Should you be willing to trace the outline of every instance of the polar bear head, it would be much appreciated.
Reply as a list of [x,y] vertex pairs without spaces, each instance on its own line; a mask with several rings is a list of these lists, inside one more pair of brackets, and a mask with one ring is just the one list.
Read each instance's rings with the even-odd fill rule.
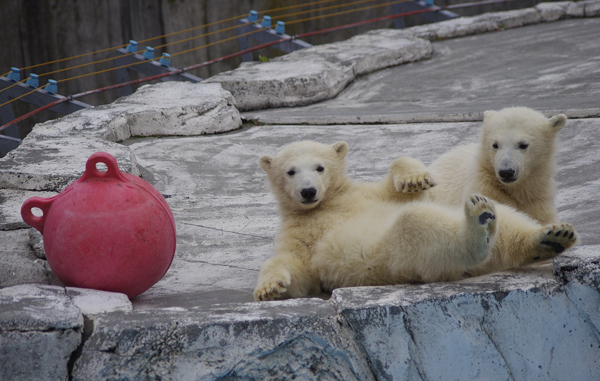
[[349,146],[344,142],[339,142],[332,145],[327,145],[310,141],[301,141],[286,146],[273,157],[268,155],[261,156],[259,162],[261,167],[267,174],[271,189],[279,201],[281,208],[289,210],[306,210],[314,208],[324,202],[330,194],[342,184],[347,181],[345,163],[345,158]]
[[514,107],[495,111],[485,111],[484,116],[483,131],[480,144],[481,144],[480,158],[489,171],[493,170],[497,179],[506,186],[512,186],[534,176],[554,176],[554,162],[555,142],[557,133],[565,126],[567,117],[561,113],[549,119],[539,112],[523,107]]

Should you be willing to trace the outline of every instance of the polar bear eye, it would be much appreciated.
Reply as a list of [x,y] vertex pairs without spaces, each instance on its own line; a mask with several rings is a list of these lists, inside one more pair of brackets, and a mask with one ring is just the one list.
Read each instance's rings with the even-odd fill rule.
[[324,171],[324,167],[320,165],[315,169],[319,172],[323,172]]
[[290,170],[286,173],[290,176],[293,176],[295,174],[295,170],[291,169],[293,170]]
[[529,144],[525,142],[521,142],[519,145],[519,149],[527,149],[529,145]]
[[494,149],[498,149],[499,146],[498,145],[495,141],[492,145],[492,146]]

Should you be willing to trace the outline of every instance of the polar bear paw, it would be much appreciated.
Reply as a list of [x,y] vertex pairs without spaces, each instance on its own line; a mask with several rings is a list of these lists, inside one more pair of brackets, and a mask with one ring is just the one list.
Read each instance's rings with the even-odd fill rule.
[[434,176],[428,172],[426,172],[421,174],[409,176],[402,176],[398,174],[394,176],[394,186],[397,191],[405,193],[420,192],[429,189],[438,184]]
[[577,234],[573,226],[567,223],[547,225],[540,230],[538,238],[539,238],[538,245],[541,250],[536,250],[532,259],[534,261],[538,261],[552,258],[560,254],[571,247],[574,246],[577,241]]
[[488,200],[480,194],[472,194],[466,202],[466,209],[468,216],[474,219],[477,223],[479,225],[485,228],[489,233],[494,233],[496,229],[495,207],[492,202]]
[[497,227],[497,223],[494,203],[487,199],[480,194],[471,194],[465,204],[465,213],[471,230],[475,235],[475,240],[476,256],[478,260],[484,260],[488,255],[494,242]]
[[428,189],[436,185],[437,181],[435,178],[419,160],[408,157],[402,157],[395,160],[391,165],[389,174],[390,174],[395,188],[397,192],[408,193],[420,192]]
[[287,288],[291,284],[289,275],[287,277],[283,274],[280,276],[269,276],[264,279],[260,280],[253,294],[254,300],[257,301],[265,301],[277,299],[281,299],[283,295],[287,292]]

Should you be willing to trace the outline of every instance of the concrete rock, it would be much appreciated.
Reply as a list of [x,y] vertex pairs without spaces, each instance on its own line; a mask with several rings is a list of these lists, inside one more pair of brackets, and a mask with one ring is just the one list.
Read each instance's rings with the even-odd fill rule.
[[125,294],[89,289],[71,287],[67,287],[65,291],[75,305],[86,318],[92,318],[101,313],[120,311],[131,311],[133,308],[131,302]]
[[116,158],[120,170],[135,175],[139,175],[135,157],[128,147],[107,141],[82,137],[76,137],[49,139],[39,139],[26,137],[18,148],[10,152],[0,161],[0,188],[19,189],[27,190],[60,192],[84,173],[86,160],[94,153],[101,151],[108,152]]
[[524,8],[526,9],[521,9],[509,11],[488,13],[473,17],[473,19],[480,22],[485,21],[493,21],[500,29],[508,29],[515,28],[538,23],[542,21],[542,17],[539,12],[534,8]]
[[569,17],[575,18],[584,17],[585,15],[585,6],[584,2],[568,2],[568,6],[566,8],[566,16]]
[[567,13],[567,10],[573,2],[554,2],[552,3],[540,3],[536,5],[535,9],[539,11],[543,21],[546,22],[550,22],[558,20],[565,17]]
[[479,21],[476,17],[463,17],[436,23],[428,24],[412,27],[407,29],[407,32],[421,38],[433,41],[441,39],[446,39],[469,35],[489,32],[498,30],[499,28],[494,21],[486,20]]
[[37,284],[61,284],[51,271],[49,266],[45,260],[36,257],[33,251],[29,246],[29,237],[28,228],[8,231],[0,231],[0,259],[0,289],[11,286],[34,283]]
[[[477,379],[493,374],[496,379],[526,380],[536,378],[547,378],[592,380],[596,378],[600,353],[600,341],[596,334],[599,322],[590,319],[599,296],[597,288],[583,286],[575,282],[564,286],[548,272],[534,272],[524,269],[452,283],[404,286],[384,288],[341,289],[334,291],[333,296],[339,312],[356,332],[378,379]],[[572,295],[581,295],[586,299],[574,302]],[[585,306],[588,299],[592,308]],[[439,366],[452,363],[451,367]]]
[[217,82],[233,94],[240,110],[246,110],[301,105],[312,103],[335,96],[349,83],[353,80],[352,68],[345,67],[324,61],[300,62],[291,63],[275,59],[268,62],[246,64],[235,70],[219,74],[203,82]]
[[62,287],[31,285],[24,285],[0,289],[0,365],[0,380],[67,380],[69,375],[68,364],[72,354],[81,343],[81,332],[83,324],[83,317],[67,295]]
[[432,51],[430,43],[406,34],[401,31],[381,30],[371,32],[366,35],[355,37],[343,42],[312,47],[291,53],[264,63],[255,63],[245,64],[235,70],[219,74],[204,81],[206,83],[219,83],[233,94],[240,110],[250,110],[277,107],[305,105],[334,97],[358,75],[369,73],[386,67],[429,57]]
[[113,313],[100,315],[95,322],[94,331],[84,345],[81,357],[76,361],[73,373],[73,380],[99,379],[130,379],[134,378],[182,380],[221,379],[292,379],[373,380],[372,375],[366,362],[358,354],[360,350],[353,341],[348,339],[347,327],[340,325],[330,304],[317,299],[300,299],[270,303],[249,303],[227,308],[217,306],[189,309],[177,308],[126,313]]
[[45,251],[43,243],[43,236],[36,228],[30,228],[29,231],[29,245],[33,251],[37,258],[46,259]]
[[600,1],[596,0],[590,0],[588,1],[584,1],[580,2],[585,6],[585,17],[596,17],[600,16]]
[[90,155],[99,151],[105,151],[116,157],[121,170],[136,175],[140,175],[134,156],[127,147],[113,143],[125,140],[132,136],[167,135],[197,135],[235,130],[241,126],[241,118],[230,93],[222,89],[219,84],[194,84],[186,82],[165,82],[160,84],[143,86],[136,92],[109,105],[79,111],[62,118],[37,125],[19,147],[0,160],[0,188],[31,190],[60,191],[80,177],[85,168],[85,163]]
[[119,99],[111,104],[82,110],[64,117],[37,125],[28,137],[38,140],[51,139],[68,136],[85,137],[118,142],[126,140],[133,136],[167,136],[198,135],[235,130],[241,126],[241,119],[235,105],[235,101],[230,93],[224,90],[217,84],[181,82],[164,82],[156,84],[142,86],[133,94]]
[[166,82],[155,85],[146,85],[141,87],[133,94],[115,101],[115,105],[125,104],[130,108],[121,117],[126,119],[130,129],[130,136],[150,136],[154,135],[167,136],[201,135],[235,130],[241,126],[242,122],[233,97],[230,92],[224,90],[217,84],[181,82]]

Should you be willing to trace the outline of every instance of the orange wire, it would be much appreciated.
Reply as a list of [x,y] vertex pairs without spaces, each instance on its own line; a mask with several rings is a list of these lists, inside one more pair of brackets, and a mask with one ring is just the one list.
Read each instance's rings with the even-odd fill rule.
[[381,7],[409,1],[411,0],[399,0],[397,1],[389,2],[384,4],[380,4],[366,7],[337,12],[326,15],[315,16],[313,17],[286,22],[286,24],[294,24],[307,21],[335,16],[354,12],[367,10]]
[[[201,28],[207,28],[207,27],[243,18],[247,14],[244,14],[217,21],[212,23],[190,28],[175,32],[138,41],[138,43],[143,43],[154,40],[194,30]],[[29,66],[21,68],[21,70],[25,70],[41,66],[48,65],[74,59],[118,49],[125,47],[129,44],[123,44],[117,46],[103,49],[96,51],[65,58]],[[257,13],[275,12],[287,9],[290,9],[330,2],[340,0],[324,0],[303,4],[279,8],[269,9],[271,10],[260,11]],[[93,62],[88,64],[93,64],[97,62]]]
[[31,94],[39,89],[40,88],[35,88],[35,89],[27,93],[21,95],[6,102],[2,104],[0,104],[0,108],[1,107],[12,102],[28,95]]
[[[103,70],[74,77],[63,79],[56,82],[63,82],[75,79],[77,79],[93,75],[100,74],[119,69],[134,66],[148,61],[144,60],[131,64],[124,65]],[[232,37],[228,39],[222,40],[185,51],[172,54],[171,57],[191,51],[196,50],[210,46],[229,40],[259,32],[269,28],[262,28],[253,31],[242,34],[241,35]],[[150,60],[156,60],[161,57],[156,57]]]
[[[340,15],[344,14],[372,9],[404,2],[411,0],[399,0],[396,1],[355,9],[337,12],[326,15],[315,16],[303,19],[287,22],[287,24],[292,24]],[[267,27],[249,32],[183,51],[171,54],[171,57],[212,46],[221,43],[232,40],[268,29]],[[168,34],[139,41],[141,43],[201,28],[206,28],[221,23],[235,20],[244,16],[236,16],[230,18]],[[360,4],[373,1],[375,0],[360,0],[351,3],[292,13],[287,15],[278,16],[278,18],[290,17],[301,14],[313,12],[319,10],[326,10]],[[63,82],[103,73],[140,64],[146,62],[145,60],[132,64],[124,65],[60,80],[56,82]],[[155,48],[159,48],[189,41],[195,39],[238,28],[244,25],[236,25],[234,26],[193,37],[158,46]],[[22,68],[24,70],[48,64],[56,63],[89,55],[125,47],[127,44],[105,49],[94,52],[54,61]],[[339,0],[324,0],[315,2],[257,12],[259,13],[274,12],[318,4],[333,2]],[[41,74],[38,76],[44,76],[93,64],[114,60],[115,56],[111,58],[105,59],[89,63]],[[39,87],[29,92],[0,105],[1,107],[13,101],[37,91]],[[27,78],[4,89],[3,91],[27,80]],[[137,53],[131,53],[120,57],[136,54]],[[153,61],[161,57],[157,57],[152,59]]]

